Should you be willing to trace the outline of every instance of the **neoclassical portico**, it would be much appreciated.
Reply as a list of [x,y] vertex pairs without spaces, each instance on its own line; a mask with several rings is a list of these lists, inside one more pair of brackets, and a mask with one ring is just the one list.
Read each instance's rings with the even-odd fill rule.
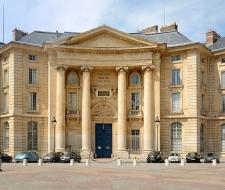
[[[159,69],[153,69],[159,67],[160,57],[158,52],[162,47],[157,44],[153,44],[141,41],[114,30],[107,28],[101,28],[96,31],[91,31],[89,35],[74,37],[56,44],[46,44],[46,51],[55,52],[51,57],[51,64],[48,66],[55,69],[49,69],[49,83],[52,91],[56,90],[55,97],[53,92],[50,92],[49,108],[51,117],[56,117],[57,123],[55,129],[55,135],[54,142],[56,151],[79,150],[84,158],[89,156],[91,150],[94,153],[98,150],[105,148],[110,151],[114,156],[121,157],[128,157],[132,148],[133,139],[133,135],[139,135],[136,145],[140,154],[145,154],[151,151],[155,150],[155,142],[154,119],[156,115],[159,115],[159,108],[156,107],[155,98],[160,99],[155,94],[155,89],[159,90],[159,82],[154,82],[158,79],[154,76],[159,75]],[[111,141],[111,145],[100,145],[97,136],[100,135],[97,127],[103,126],[101,135],[104,135],[104,124],[109,127],[108,136],[105,141]],[[71,71],[77,75],[78,81],[77,86],[71,86],[67,84],[69,75]],[[139,83],[132,85],[131,78],[134,72],[139,78]],[[114,48],[100,47],[104,40],[110,40],[110,44],[106,45]],[[97,106],[109,114],[96,110],[94,114],[92,109]],[[68,110],[71,102],[75,110]],[[50,150],[52,150],[52,138],[50,138]],[[69,95],[75,98],[70,101]],[[52,133],[51,127],[49,132]],[[102,112],[102,116],[98,114]],[[105,105],[110,105],[111,107]]]

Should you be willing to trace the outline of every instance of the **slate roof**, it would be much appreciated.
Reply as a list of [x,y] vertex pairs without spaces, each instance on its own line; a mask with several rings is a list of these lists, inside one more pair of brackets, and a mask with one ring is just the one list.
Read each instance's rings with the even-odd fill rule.
[[177,31],[172,31],[172,32],[154,33],[150,34],[138,33],[131,34],[137,37],[146,39],[154,42],[161,43],[166,43],[168,47],[170,47],[185,44],[193,43],[192,41]]
[[[155,42],[162,43],[166,43],[168,47],[173,46],[185,44],[190,43],[192,43],[193,42],[180,33],[176,31],[172,31],[174,32],[154,33],[154,34],[134,33],[130,33],[132,36],[149,40]],[[23,43],[33,45],[42,46],[44,42],[50,42],[57,41],[77,34],[79,33],[71,32],[65,32],[63,33],[49,32],[35,31],[23,37],[21,40],[17,41],[19,43]]]
[[223,50],[225,49],[225,37],[222,37],[218,39],[217,40],[213,45],[207,46],[210,50],[214,51]]

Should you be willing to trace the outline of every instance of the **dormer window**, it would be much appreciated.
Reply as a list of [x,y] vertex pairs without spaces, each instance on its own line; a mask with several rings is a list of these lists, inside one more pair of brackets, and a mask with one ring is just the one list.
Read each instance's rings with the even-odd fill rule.
[[171,61],[174,62],[180,62],[181,60],[181,55],[174,55],[176,56],[171,56]]

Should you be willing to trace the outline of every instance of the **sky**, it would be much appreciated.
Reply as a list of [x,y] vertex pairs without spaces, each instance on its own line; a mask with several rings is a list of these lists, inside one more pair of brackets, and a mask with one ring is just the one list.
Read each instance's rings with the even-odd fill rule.
[[116,28],[125,32],[134,32],[150,26],[157,25],[160,27],[164,24],[164,9],[165,11],[165,24],[168,25],[176,22],[178,25],[178,30],[183,34],[192,40],[198,42],[205,42],[205,34],[209,29],[213,29],[222,36],[225,36],[225,0],[150,0],[0,0],[1,7],[0,12],[0,41],[3,41],[2,22],[2,5],[4,1],[5,15],[5,41],[6,43],[12,40],[12,30],[16,27],[24,31],[29,33],[35,30],[55,32],[57,29],[60,33],[65,31],[74,32],[81,32],[89,30],[104,24]]

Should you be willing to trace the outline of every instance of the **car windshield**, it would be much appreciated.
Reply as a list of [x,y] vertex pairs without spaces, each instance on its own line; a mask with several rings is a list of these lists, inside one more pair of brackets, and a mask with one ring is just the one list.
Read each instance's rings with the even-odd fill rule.
[[46,156],[52,156],[56,154],[54,153],[50,153],[46,154]]
[[178,156],[178,153],[171,153],[170,156]]
[[196,152],[192,152],[188,154],[191,156],[196,156],[198,154]]
[[214,156],[214,153],[209,153],[206,155],[210,156]]
[[69,156],[72,154],[67,152],[62,155]]

